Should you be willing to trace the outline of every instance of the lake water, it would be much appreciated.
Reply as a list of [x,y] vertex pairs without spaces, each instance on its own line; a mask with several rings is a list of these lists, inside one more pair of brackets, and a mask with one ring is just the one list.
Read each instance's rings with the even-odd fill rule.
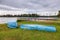
[[12,21],[10,22],[14,21],[17,21],[17,17],[0,17],[0,24],[2,24]]
[[53,19],[57,19],[57,17],[0,17],[0,24],[6,23],[10,21],[17,21],[19,19],[48,19],[46,18],[50,19],[52,18]]

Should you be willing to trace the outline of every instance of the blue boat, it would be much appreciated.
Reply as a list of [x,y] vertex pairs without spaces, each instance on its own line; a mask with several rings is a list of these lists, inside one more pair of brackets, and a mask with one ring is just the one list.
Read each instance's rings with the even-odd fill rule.
[[31,24],[22,24],[21,23],[20,28],[24,29],[33,30],[40,30],[52,32],[56,32],[56,28],[53,26],[47,26],[43,25]]
[[9,28],[16,28],[18,26],[17,23],[18,22],[8,22],[7,25]]

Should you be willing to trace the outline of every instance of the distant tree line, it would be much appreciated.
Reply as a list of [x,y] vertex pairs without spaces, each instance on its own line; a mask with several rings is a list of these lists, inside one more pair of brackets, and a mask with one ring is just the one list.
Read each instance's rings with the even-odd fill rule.
[[[15,15],[8,14],[6,15],[0,15],[0,17],[48,17],[46,16],[41,16],[39,13],[39,15],[35,13],[31,13],[33,14],[27,14]],[[58,11],[58,15],[52,16],[47,16],[50,17],[60,17],[60,11]]]
[[8,14],[6,15],[0,15],[0,17],[39,17],[41,15],[35,14],[26,14],[16,15],[12,15]]

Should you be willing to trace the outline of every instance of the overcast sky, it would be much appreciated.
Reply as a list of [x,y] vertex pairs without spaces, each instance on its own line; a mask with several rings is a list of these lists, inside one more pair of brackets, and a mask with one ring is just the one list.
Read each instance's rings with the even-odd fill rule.
[[60,0],[0,0],[0,9],[3,10],[18,10],[23,9],[27,10],[28,9],[32,9],[41,11],[45,12],[46,11],[52,11],[50,12],[54,11],[54,12],[58,10],[60,10]]

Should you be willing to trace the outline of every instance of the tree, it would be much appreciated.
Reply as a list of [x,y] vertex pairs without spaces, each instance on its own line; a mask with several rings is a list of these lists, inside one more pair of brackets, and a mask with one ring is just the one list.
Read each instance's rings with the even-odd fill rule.
[[32,14],[32,17],[39,17],[41,15],[36,14]]
[[39,17],[39,15],[35,14],[22,14],[21,17]]
[[59,11],[57,16],[60,17],[60,11]]

